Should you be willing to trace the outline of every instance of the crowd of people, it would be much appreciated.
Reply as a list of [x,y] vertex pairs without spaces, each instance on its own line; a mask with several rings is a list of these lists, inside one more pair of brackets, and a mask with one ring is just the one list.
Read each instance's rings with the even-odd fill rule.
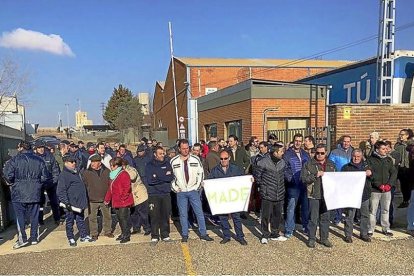
[[[150,238],[151,245],[156,245],[159,241],[170,242],[170,223],[178,217],[183,244],[188,241],[190,228],[198,228],[200,240],[210,242],[214,241],[207,233],[207,222],[220,227],[222,231],[221,244],[231,242],[230,219],[234,222],[235,240],[242,245],[248,245],[243,232],[242,222],[250,212],[212,215],[203,187],[203,180],[238,176],[250,174],[253,182],[249,210],[258,213],[261,233],[260,242],[265,245],[270,241],[285,241],[293,236],[299,223],[302,227],[298,230],[308,237],[307,246],[313,249],[316,245],[316,233],[319,226],[319,241],[323,246],[332,247],[329,237],[330,224],[344,223],[344,241],[351,244],[354,225],[359,225],[361,241],[370,242],[377,223],[381,225],[382,233],[387,236],[393,236],[391,229],[394,222],[394,198],[398,181],[404,200],[397,208],[408,208],[407,221],[407,232],[414,236],[414,137],[412,129],[402,129],[399,134],[398,141],[393,147],[391,141],[383,138],[376,132],[371,133],[363,149],[352,147],[351,136],[343,135],[336,148],[329,152],[325,144],[316,144],[314,137],[296,134],[288,145],[284,145],[275,135],[270,135],[267,141],[260,141],[254,136],[244,148],[235,135],[230,135],[226,140],[212,137],[208,143],[201,141],[190,146],[189,140],[179,139],[174,146],[166,149],[161,142],[143,137],[134,156],[125,145],[116,143],[112,148],[106,142],[84,144],[81,140],[77,144],[63,139],[56,148],[40,141],[33,145],[22,140],[18,146],[19,153],[6,162],[3,169],[3,177],[10,189],[12,204],[15,212],[18,236],[14,249],[37,244],[39,240],[39,225],[44,224],[44,208],[47,196],[51,207],[53,220],[56,224],[65,223],[67,240],[70,246],[77,246],[73,228],[75,223],[79,232],[79,242],[94,242],[100,237],[113,238],[122,243],[128,243],[132,234],[142,233]],[[365,172],[366,180],[362,196],[360,209],[348,208],[329,211],[326,206],[322,181],[324,172],[359,171]],[[114,238],[114,223],[119,223],[121,234]],[[30,236],[28,239],[25,229],[30,222]],[[98,216],[102,221],[101,234],[98,225]]]

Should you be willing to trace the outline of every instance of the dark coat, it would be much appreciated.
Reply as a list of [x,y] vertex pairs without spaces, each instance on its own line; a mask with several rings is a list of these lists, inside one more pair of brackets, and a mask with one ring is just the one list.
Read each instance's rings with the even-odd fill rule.
[[[351,162],[342,167],[342,171],[346,172],[359,171],[365,171],[370,169],[366,161],[362,161],[362,162],[359,166]],[[367,178],[366,180],[363,191],[362,198],[362,202],[370,199],[371,193],[371,185]]]
[[231,148],[229,148],[227,149],[230,157],[230,163],[237,165],[242,171],[244,175],[250,164],[250,158],[247,152],[244,148],[240,147],[238,147],[235,152],[235,159]]
[[88,194],[88,198],[90,202],[98,202],[102,203],[108,190],[110,182],[109,174],[110,170],[103,165],[99,170],[95,170],[90,167],[86,170],[84,170],[82,174],[83,178]]
[[5,178],[11,185],[11,198],[12,202],[29,203],[36,203],[40,202],[42,185],[49,177],[45,162],[39,157],[35,155],[30,151],[23,151],[7,161],[4,167],[3,172]]
[[163,162],[153,159],[147,165],[145,169],[146,180],[145,182],[149,196],[154,195],[165,195],[170,194],[171,190],[171,183],[174,179],[173,170],[170,163],[166,158]]
[[254,177],[259,186],[261,198],[266,200],[273,201],[279,201],[284,200],[285,193],[284,172],[285,166],[285,162],[283,159],[275,163],[269,155],[266,155],[258,161],[255,167],[255,172]]
[[40,155],[41,154],[35,154],[38,156],[43,159],[44,163],[45,162],[48,173],[48,178],[45,182],[43,186],[46,188],[53,187],[51,186],[57,185],[59,174],[60,176],[60,171],[61,171],[58,163],[55,158],[53,154],[45,150],[44,154]]
[[59,177],[58,181],[57,190],[57,194],[59,201],[66,205],[70,205],[78,208],[85,209],[88,207],[88,202],[86,188],[84,183],[80,175],[77,170],[73,171],[64,166],[64,168]]
[[334,163],[327,158],[326,161],[325,169],[323,169],[322,165],[314,159],[310,159],[309,161],[305,163],[301,171],[301,175],[300,176],[303,183],[307,185],[307,193],[309,198],[318,199],[323,199],[323,194],[322,177],[317,177],[317,172],[319,171],[332,172],[336,172],[336,167]]
[[372,176],[368,178],[372,188],[372,192],[383,192],[378,188],[383,184],[390,184],[391,186],[395,186],[397,178],[397,174],[398,172],[396,168],[393,163],[392,159],[389,157],[380,157],[375,151],[369,158],[368,156],[367,162],[370,167],[372,171]]
[[241,169],[241,168],[234,164],[230,163],[225,173],[224,171],[220,164],[213,168],[209,176],[208,175],[208,179],[222,178],[229,177],[240,176],[244,175],[244,173]]
[[133,206],[134,202],[132,192],[131,182],[129,174],[125,170],[121,170],[118,174],[115,179],[112,180],[105,197],[105,202],[111,202],[111,206],[114,208],[124,208]]
[[136,167],[136,165],[133,157],[131,152],[130,151],[126,151],[124,155],[121,156],[118,152],[117,156],[127,161],[130,166],[135,167]]
[[70,156],[72,156],[76,161],[76,168],[78,172],[86,168],[87,160],[85,162],[82,152],[79,150],[74,151],[76,152],[69,152]]
[[144,156],[139,156],[137,155],[134,159],[135,164],[135,168],[138,172],[140,176],[140,177],[144,182],[145,184],[145,177],[146,179],[145,172],[145,168],[148,162],[149,163],[153,157],[150,155],[145,154]]

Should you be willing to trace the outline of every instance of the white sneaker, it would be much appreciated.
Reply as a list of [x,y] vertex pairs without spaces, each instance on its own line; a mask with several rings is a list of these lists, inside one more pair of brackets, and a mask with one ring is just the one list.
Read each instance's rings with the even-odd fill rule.
[[80,238],[80,242],[93,242],[96,240],[92,239],[89,235],[83,238]]
[[161,240],[165,241],[163,242],[172,242],[173,240],[169,237],[167,237]]
[[13,246],[13,249],[18,249],[27,245],[28,245],[29,242],[27,241],[23,242],[17,241],[16,242]]
[[261,239],[261,244],[268,244],[268,239],[264,238]]
[[160,240],[153,238],[155,239],[151,239],[150,245],[153,246],[155,246],[158,242]]
[[77,244],[75,240],[73,239],[69,239],[68,241],[70,246],[73,247],[77,246]]
[[283,236],[280,236],[276,238],[271,238],[272,241],[286,241],[287,239],[287,238]]

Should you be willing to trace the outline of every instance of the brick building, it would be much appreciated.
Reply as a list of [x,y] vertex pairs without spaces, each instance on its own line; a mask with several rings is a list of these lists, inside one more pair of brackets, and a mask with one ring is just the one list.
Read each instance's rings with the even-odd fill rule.
[[359,147],[363,148],[371,132],[376,131],[380,133],[380,138],[385,139],[389,139],[393,144],[397,142],[398,134],[401,129],[406,128],[414,129],[414,104],[336,104],[329,107],[329,124],[333,126],[331,138],[331,145],[335,146],[342,135],[351,135],[352,143],[354,147]]
[[293,81],[349,64],[351,61],[319,60],[309,60],[305,61],[272,59],[229,59],[207,58],[174,58],[174,66],[176,90],[176,98],[174,95],[174,86],[171,63],[164,83],[157,82],[155,86],[153,105],[154,118],[153,125],[156,128],[166,128],[168,131],[168,143],[172,144],[178,136],[178,130],[177,117],[184,117],[183,127],[186,129],[186,137],[189,137],[190,141],[196,141],[198,138],[197,103],[196,99],[207,94],[213,93],[224,88],[244,81],[248,79],[262,79],[282,81]]
[[[242,142],[247,143],[251,136],[256,136],[261,140],[267,140],[267,130],[280,130],[312,128],[325,126],[326,86],[314,86],[307,84],[297,84],[263,80],[250,79],[198,99],[198,105],[199,139],[204,139],[208,140],[211,136],[226,138],[231,134],[237,135]],[[311,105],[311,99],[315,104]]]

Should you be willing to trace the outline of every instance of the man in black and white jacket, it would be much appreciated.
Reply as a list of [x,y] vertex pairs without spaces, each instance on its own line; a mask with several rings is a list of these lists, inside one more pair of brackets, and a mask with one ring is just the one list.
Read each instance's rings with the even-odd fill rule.
[[206,230],[206,226],[200,196],[200,191],[202,187],[202,183],[204,178],[204,170],[201,162],[199,158],[189,153],[189,142],[185,138],[179,141],[178,146],[180,154],[172,158],[170,162],[172,167],[175,178],[172,183],[172,190],[177,193],[177,203],[179,211],[180,221],[182,232],[182,242],[188,242],[188,204],[190,204],[193,209],[197,219],[202,240],[209,241],[213,241],[213,239],[208,236]]

